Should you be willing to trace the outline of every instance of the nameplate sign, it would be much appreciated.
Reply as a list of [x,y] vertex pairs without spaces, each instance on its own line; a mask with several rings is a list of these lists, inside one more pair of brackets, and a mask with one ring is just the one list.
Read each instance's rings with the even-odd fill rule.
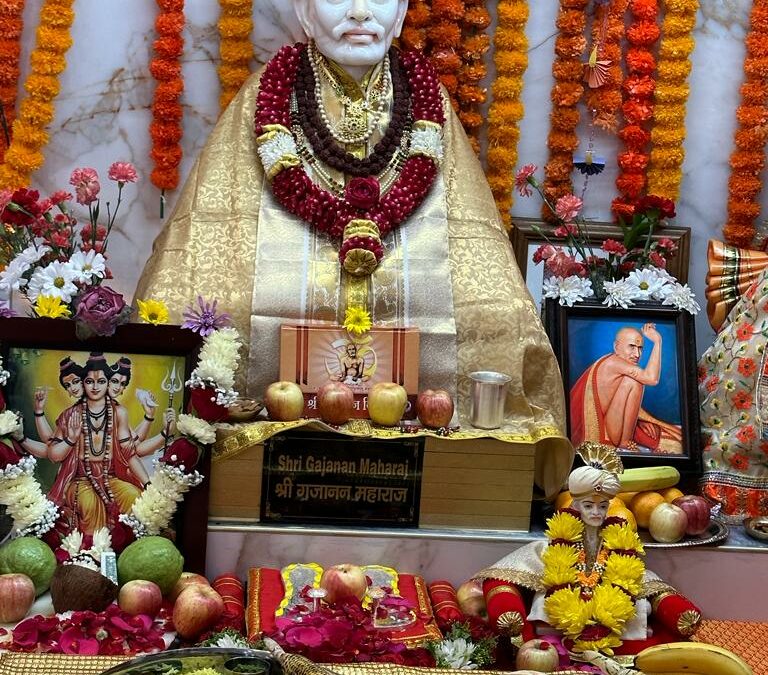
[[261,499],[261,521],[297,524],[330,524],[372,526],[417,526],[418,522],[424,446],[424,439],[383,440],[288,432],[265,441]]

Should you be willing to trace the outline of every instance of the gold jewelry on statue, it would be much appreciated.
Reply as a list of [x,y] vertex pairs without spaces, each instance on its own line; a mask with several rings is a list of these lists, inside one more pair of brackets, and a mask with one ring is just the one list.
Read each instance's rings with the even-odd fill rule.
[[677,629],[680,634],[685,637],[691,637],[698,629],[702,619],[701,615],[698,611],[692,610],[686,610],[679,616],[677,623]]
[[520,612],[516,611],[507,611],[500,615],[497,620],[497,628],[503,633],[512,636],[520,635],[524,625],[524,620]]
[[500,593],[505,593],[510,592],[514,594],[519,595],[514,587],[509,585],[504,585],[495,587],[489,591],[485,596],[486,604],[496,595]]

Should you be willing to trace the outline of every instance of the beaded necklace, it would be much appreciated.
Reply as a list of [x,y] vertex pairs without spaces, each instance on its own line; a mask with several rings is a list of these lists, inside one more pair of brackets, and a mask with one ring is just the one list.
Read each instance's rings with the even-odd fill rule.
[[85,400],[81,406],[82,427],[87,431],[84,435],[84,453],[83,462],[86,475],[95,492],[104,504],[108,505],[114,502],[114,495],[109,484],[108,480],[100,481],[94,476],[91,464],[93,458],[102,457],[100,476],[108,475],[111,468],[113,426],[112,407],[107,399],[105,403],[105,417],[104,432],[102,438],[101,448],[97,451],[94,447],[93,434],[88,417],[89,412]]

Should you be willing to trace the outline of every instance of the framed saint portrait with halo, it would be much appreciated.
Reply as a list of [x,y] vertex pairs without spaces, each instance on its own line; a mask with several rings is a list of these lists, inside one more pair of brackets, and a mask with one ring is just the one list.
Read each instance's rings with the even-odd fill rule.
[[[188,404],[185,383],[194,369],[201,339],[196,333],[173,326],[140,324],[119,325],[113,336],[77,339],[74,320],[7,318],[0,320],[0,355],[8,375],[2,389],[6,409],[18,412],[23,422],[22,449],[36,458],[35,474],[42,489],[67,521],[67,527],[88,534],[114,524],[121,513],[125,515],[151,479],[155,463],[173,440],[173,424]],[[187,492],[170,531],[163,533],[173,539],[185,558],[185,570],[204,572],[207,526],[208,480]],[[210,457],[203,457],[198,469],[206,477],[209,473]]]
[[585,441],[595,441],[615,447],[627,468],[661,464],[675,466],[681,473],[692,474],[700,470],[701,460],[698,436],[699,431],[696,371],[696,355],[693,317],[690,313],[657,303],[640,302],[628,308],[608,308],[597,302],[580,302],[571,307],[561,305],[555,300],[548,299],[545,304],[545,326],[561,368],[566,395],[569,438],[576,447]]

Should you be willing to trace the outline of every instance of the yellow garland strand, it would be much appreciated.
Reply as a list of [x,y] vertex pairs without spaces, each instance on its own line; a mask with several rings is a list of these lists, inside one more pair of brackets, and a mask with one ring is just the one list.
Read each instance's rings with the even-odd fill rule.
[[685,119],[689,88],[686,82],[691,69],[690,57],[695,44],[692,33],[700,0],[665,0],[666,12],[662,27],[663,37],[659,48],[654,116],[655,122],[651,137],[653,145],[651,152],[648,173],[648,193],[665,197],[677,202],[679,195],[684,155],[683,143],[686,134]]
[[[4,0],[0,5],[0,103],[3,107],[3,112],[9,135],[15,115],[18,81],[20,73],[19,68],[21,45],[20,45],[23,28],[23,14],[26,0]],[[0,133],[0,165],[4,160],[4,155],[7,148],[5,128]]]
[[520,134],[519,123],[524,113],[521,95],[524,75],[528,64],[527,50],[528,46],[525,30],[529,13],[528,2],[524,0],[500,0],[497,7],[498,25],[494,39],[494,60],[497,74],[492,88],[493,98],[489,111],[488,128],[487,178],[506,228],[511,229],[511,209],[513,202],[514,170],[518,157],[517,151]]
[[250,34],[253,27],[252,12],[252,0],[219,0],[221,11],[218,25],[220,36],[220,57],[221,63],[218,69],[221,90],[220,97],[220,110],[224,110],[250,74],[251,64],[253,57],[253,46],[250,39]]
[[60,90],[58,77],[66,66],[65,56],[72,43],[70,29],[74,19],[73,0],[45,0],[40,12],[40,20],[36,35],[36,45],[30,56],[31,70],[24,85],[27,95],[20,105],[17,118],[14,120],[12,142],[5,154],[5,161],[0,168],[0,188],[16,188],[29,184],[31,175],[44,164],[42,150],[49,138],[46,128],[54,118],[54,101]]

